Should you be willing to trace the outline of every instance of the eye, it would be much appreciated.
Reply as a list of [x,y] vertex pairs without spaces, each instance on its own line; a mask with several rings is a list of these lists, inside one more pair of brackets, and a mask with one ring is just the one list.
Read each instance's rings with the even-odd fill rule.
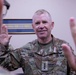
[[36,22],[35,25],[39,25],[40,23],[41,22]]

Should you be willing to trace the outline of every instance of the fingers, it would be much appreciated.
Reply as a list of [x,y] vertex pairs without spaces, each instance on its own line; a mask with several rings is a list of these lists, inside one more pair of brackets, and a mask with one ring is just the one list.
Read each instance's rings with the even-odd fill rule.
[[2,25],[1,32],[1,34],[7,34],[8,36],[8,30],[6,25]]
[[70,27],[72,35],[75,45],[76,45],[76,23],[74,18],[72,16],[70,19]]
[[75,20],[72,16],[70,19],[70,27],[72,32],[75,33],[74,31],[76,30],[76,25]]

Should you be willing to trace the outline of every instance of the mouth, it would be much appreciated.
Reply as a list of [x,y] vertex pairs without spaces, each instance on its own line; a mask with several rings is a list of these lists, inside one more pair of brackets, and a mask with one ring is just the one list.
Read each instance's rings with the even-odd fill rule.
[[45,30],[42,30],[38,31],[38,33],[43,34],[47,31]]
[[47,31],[46,29],[42,30],[44,29],[39,29],[38,32],[42,32]]

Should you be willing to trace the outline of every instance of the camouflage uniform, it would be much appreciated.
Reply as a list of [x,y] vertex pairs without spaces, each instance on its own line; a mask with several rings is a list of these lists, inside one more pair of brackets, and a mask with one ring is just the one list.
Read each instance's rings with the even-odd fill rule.
[[73,74],[69,74],[69,70],[70,71],[68,67],[69,67],[67,63],[68,63],[66,57],[65,59],[64,53],[62,47],[61,48],[62,43],[67,43],[69,45],[68,43],[63,40],[61,40],[57,38],[53,37],[53,36],[52,34],[53,40],[51,41],[47,44],[43,44],[39,43],[37,39],[33,41],[28,43],[24,46],[20,48],[15,50],[11,50],[11,48],[5,47],[4,46],[0,44],[0,65],[6,68],[11,71],[16,69],[22,67],[23,70],[25,75],[75,75]]

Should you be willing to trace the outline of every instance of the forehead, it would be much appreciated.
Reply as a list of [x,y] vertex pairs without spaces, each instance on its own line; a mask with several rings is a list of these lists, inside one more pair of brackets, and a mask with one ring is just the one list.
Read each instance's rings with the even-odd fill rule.
[[33,17],[33,21],[35,21],[33,22],[42,20],[51,21],[51,17],[46,13],[42,13],[44,14],[35,14]]

